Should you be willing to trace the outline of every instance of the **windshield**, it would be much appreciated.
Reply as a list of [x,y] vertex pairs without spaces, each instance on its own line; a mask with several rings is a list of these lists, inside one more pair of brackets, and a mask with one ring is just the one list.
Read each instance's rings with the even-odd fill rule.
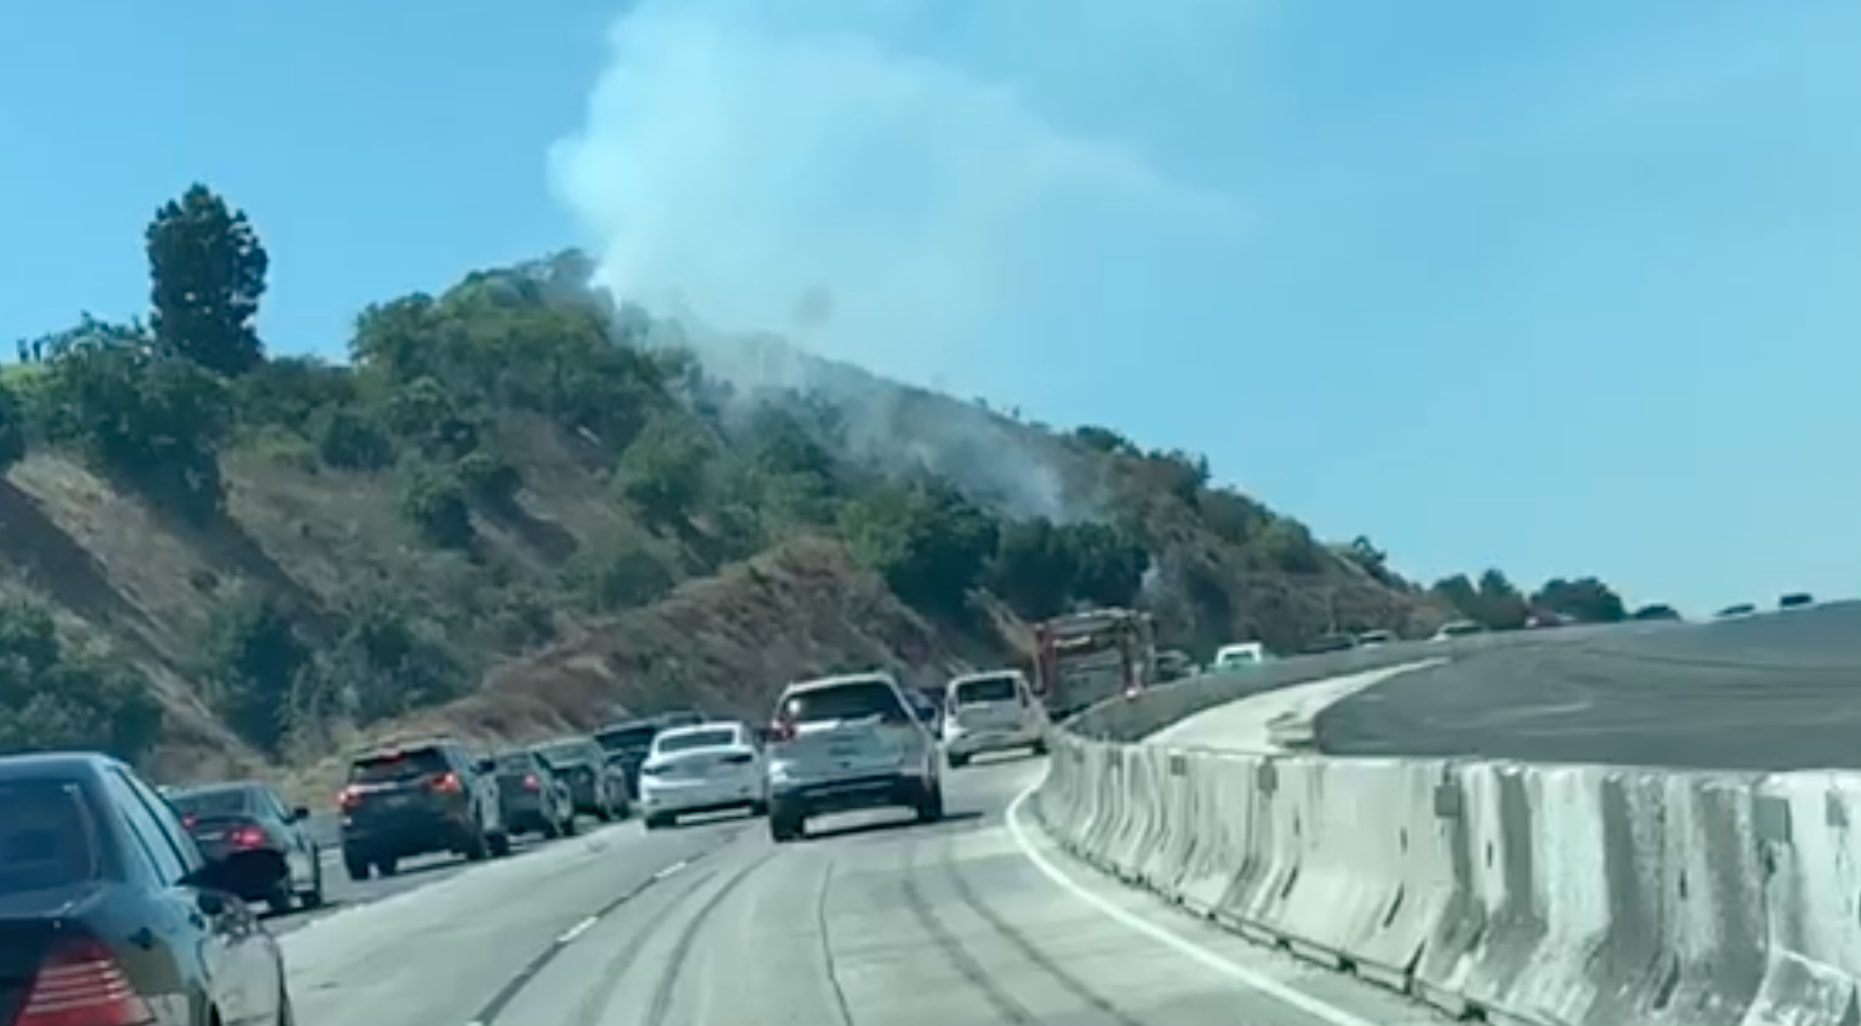
[[792,694],[785,702],[782,711],[785,717],[794,723],[814,723],[831,721],[864,719],[877,716],[893,719],[906,717],[893,688],[887,682],[871,681],[817,687]]
[[99,875],[99,850],[93,823],[85,805],[79,784],[53,781],[18,781],[0,783],[0,896],[64,887],[94,879]]
[[955,695],[954,702],[958,705],[982,703],[1015,701],[1019,692],[1018,680],[1013,674],[966,680],[956,683],[953,688]]
[[450,768],[442,754],[435,748],[425,748],[407,752],[381,753],[359,759],[352,765],[350,779],[352,783],[372,784],[405,782],[445,772]]
[[660,728],[653,724],[637,724],[604,730],[596,735],[597,742],[605,749],[611,751],[646,749],[650,747]]
[[253,792],[245,788],[217,788],[192,791],[182,791],[169,795],[170,804],[184,816],[201,818],[244,815],[255,805]]
[[655,747],[657,753],[666,754],[691,750],[735,746],[738,742],[738,732],[733,728],[712,728],[668,733],[660,736]]

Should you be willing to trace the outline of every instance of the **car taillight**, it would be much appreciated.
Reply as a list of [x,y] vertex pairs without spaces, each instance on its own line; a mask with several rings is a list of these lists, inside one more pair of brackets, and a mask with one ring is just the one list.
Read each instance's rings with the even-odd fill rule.
[[540,788],[540,781],[536,774],[531,773],[524,776],[522,786],[527,791],[538,791]]
[[28,994],[13,1021],[13,1026],[145,1026],[156,1022],[149,1004],[139,996],[111,951],[93,938],[68,938],[57,942],[34,976]]
[[351,810],[360,804],[362,796],[360,790],[354,787],[346,787],[339,794],[338,799],[339,807],[344,810]]
[[770,739],[779,742],[786,742],[794,740],[797,735],[796,725],[794,721],[785,717],[781,717],[772,721],[770,728]]
[[262,846],[268,840],[263,830],[256,826],[248,825],[237,828],[229,834],[229,840],[232,845],[239,848],[254,848]]
[[445,793],[454,793],[461,790],[461,781],[456,773],[448,771],[440,774],[432,778],[431,785],[433,791]]
[[192,830],[198,825],[198,816],[191,813],[183,816],[182,821],[184,829]]

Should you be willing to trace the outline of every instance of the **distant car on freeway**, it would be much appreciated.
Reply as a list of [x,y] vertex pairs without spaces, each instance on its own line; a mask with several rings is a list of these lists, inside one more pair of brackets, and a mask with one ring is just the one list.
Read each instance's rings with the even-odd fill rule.
[[393,875],[401,858],[451,851],[474,861],[510,854],[510,839],[503,817],[493,761],[472,756],[458,741],[446,738],[402,742],[365,750],[352,758],[347,785],[339,795],[342,848],[346,871],[353,880],[366,879],[372,870],[383,876]]
[[1309,655],[1325,654],[1354,649],[1359,646],[1359,640],[1355,635],[1339,632],[1320,636],[1306,645],[1303,651]]
[[856,810],[895,807],[912,808],[919,822],[930,823],[943,819],[942,759],[935,739],[911,711],[902,687],[888,672],[874,671],[788,684],[777,701],[765,754],[769,785],[769,828],[772,839],[779,843],[804,838],[811,816]]
[[1756,605],[1751,603],[1742,603],[1726,607],[1713,615],[1715,619],[1733,619],[1754,615],[1757,611]]
[[1269,656],[1263,643],[1257,641],[1226,644],[1218,649],[1210,668],[1212,673],[1233,670],[1260,664],[1268,660]]
[[1485,628],[1478,623],[1470,620],[1460,620],[1446,623],[1428,640],[1432,643],[1441,643],[1464,637],[1485,633]]
[[1802,592],[1784,594],[1778,601],[1778,609],[1792,609],[1806,607],[1814,604],[1814,598],[1810,593]]
[[627,818],[631,813],[630,786],[623,768],[609,766],[606,752],[592,736],[579,735],[560,738],[532,746],[532,750],[542,757],[569,786],[575,812],[592,816],[604,822]]
[[696,725],[704,722],[702,717],[691,711],[680,711],[609,724],[595,732],[594,739],[607,754],[607,764],[622,771],[631,796],[637,797],[640,793],[639,769],[650,752],[654,740],[659,732],[670,727]]
[[1039,702],[1025,676],[1018,670],[1008,669],[967,674],[951,680],[946,689],[948,710],[942,734],[944,754],[953,770],[965,766],[975,755],[1024,749],[1035,755],[1045,754],[1049,718],[1043,703]]
[[[273,912],[286,912],[299,902],[306,908],[318,908],[324,901],[323,872],[319,847],[306,826],[310,811],[303,807],[289,808],[271,787],[257,782],[235,782],[169,789],[165,795],[206,859],[220,862],[237,857],[254,864],[241,874],[242,888],[236,895],[247,902],[263,901]],[[262,858],[268,866],[256,865]]]
[[501,752],[494,756],[502,818],[508,832],[513,835],[535,833],[551,839],[575,834],[575,814],[569,786],[552,766],[532,749]]
[[1167,682],[1180,680],[1192,675],[1196,668],[1193,658],[1182,650],[1166,649],[1158,652],[1156,656],[1156,675],[1159,682]]
[[909,688],[905,692],[915,715],[936,736],[940,736],[946,713],[944,696],[919,688]]
[[128,766],[107,756],[83,752],[0,757],[0,1021],[19,1026],[80,1026],[122,1024],[251,1022],[288,1024],[293,1021],[288,980],[279,945],[235,892],[243,886],[247,860],[207,861],[171,806]]
[[1393,631],[1380,629],[1363,632],[1357,636],[1358,647],[1371,648],[1393,643],[1399,640],[1397,636]]
[[745,809],[754,817],[768,812],[768,784],[760,746],[753,730],[740,722],[713,722],[661,730],[641,768],[641,811],[648,830],[674,825],[681,816]]

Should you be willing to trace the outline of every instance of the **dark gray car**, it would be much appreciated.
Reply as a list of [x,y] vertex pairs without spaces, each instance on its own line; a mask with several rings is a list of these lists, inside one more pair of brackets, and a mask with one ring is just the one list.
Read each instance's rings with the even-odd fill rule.
[[394,744],[361,752],[352,759],[348,784],[340,794],[342,847],[345,866],[352,879],[366,879],[372,869],[385,877],[395,872],[402,858],[441,852],[456,852],[473,861],[510,854],[510,837],[503,822],[494,765],[489,759],[477,759],[455,740],[441,739]]
[[164,794],[207,861],[218,862],[237,857],[252,865],[261,854],[273,868],[268,876],[255,873],[242,874],[249,886],[237,896],[246,901],[263,901],[274,912],[288,911],[299,900],[307,908],[319,907],[325,898],[319,848],[304,826],[309,810],[289,807],[269,786],[248,781],[164,790]]
[[593,816],[604,822],[627,818],[631,812],[628,783],[624,773],[609,768],[606,753],[591,736],[568,736],[532,746],[531,750],[544,759],[567,784],[575,813]]
[[537,833],[551,839],[575,834],[575,811],[568,783],[562,779],[551,765],[530,749],[500,753],[495,757],[500,800],[506,829],[513,834]]

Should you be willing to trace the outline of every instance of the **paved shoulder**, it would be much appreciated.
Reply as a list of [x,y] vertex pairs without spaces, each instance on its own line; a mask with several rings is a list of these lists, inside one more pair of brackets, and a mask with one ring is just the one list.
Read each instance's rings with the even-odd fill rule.
[[1368,688],[1382,684],[1396,676],[1437,665],[1441,660],[1431,660],[1410,665],[1355,673],[1272,690],[1212,708],[1186,718],[1147,737],[1145,742],[1181,748],[1209,748],[1240,752],[1265,753],[1278,751],[1286,744],[1281,732],[1290,727],[1308,728],[1316,716],[1327,707]]

